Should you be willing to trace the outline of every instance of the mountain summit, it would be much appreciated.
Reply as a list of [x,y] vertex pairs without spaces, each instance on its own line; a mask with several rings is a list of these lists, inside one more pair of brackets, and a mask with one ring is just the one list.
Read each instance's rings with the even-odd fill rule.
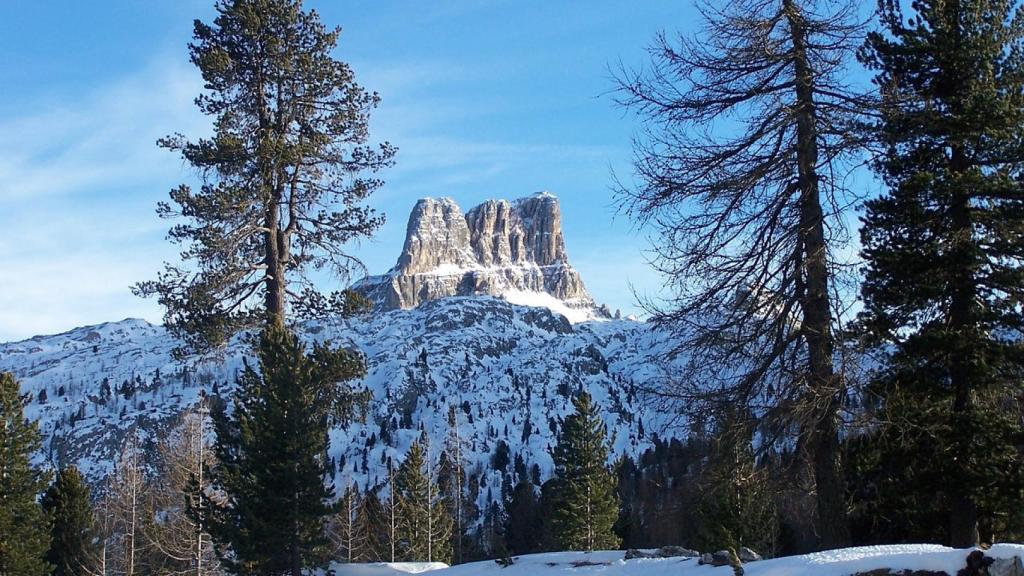
[[426,301],[452,296],[493,295],[521,304],[557,305],[582,314],[566,314],[584,319],[595,309],[593,300],[587,292],[578,272],[569,265],[561,225],[561,212],[557,197],[546,191],[513,201],[489,200],[464,213],[451,198],[419,199],[410,215],[403,251],[396,265],[384,275],[366,277],[354,286],[384,309],[413,308]]

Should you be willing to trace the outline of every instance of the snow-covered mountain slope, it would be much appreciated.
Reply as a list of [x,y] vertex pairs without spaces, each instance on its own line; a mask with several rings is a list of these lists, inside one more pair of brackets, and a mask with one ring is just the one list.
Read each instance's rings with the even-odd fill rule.
[[[592,553],[559,552],[519,556],[511,566],[503,567],[492,561],[470,563],[450,567],[416,564],[334,565],[337,576],[397,576],[414,573],[436,576],[485,576],[491,574],[505,576],[554,576],[566,574],[581,576],[597,575],[606,576],[711,576],[733,574],[733,569],[728,566],[699,565],[696,558],[642,558],[625,560],[622,551],[600,551]],[[898,545],[849,548],[747,563],[743,567],[745,576],[840,576],[920,573],[954,575],[967,566],[967,557],[974,549],[955,549],[935,545],[903,544]],[[998,544],[983,553],[997,563],[989,571],[993,574],[1019,574],[1024,546],[1015,544]]]
[[[468,452],[469,470],[479,484],[479,503],[500,498],[501,477],[512,473],[513,465],[497,471],[490,462],[500,442],[507,443],[509,462],[521,456],[529,469],[535,463],[545,479],[553,466],[548,453],[559,420],[572,412],[571,397],[576,390],[588,390],[600,406],[616,453],[636,455],[651,446],[650,434],[671,418],[648,407],[636,389],[660,380],[665,340],[647,324],[623,319],[574,323],[546,308],[519,306],[502,299],[477,296],[430,300],[411,310],[396,309],[333,324],[311,323],[300,328],[305,338],[358,348],[366,355],[369,371],[362,383],[374,395],[367,421],[331,432],[331,454],[338,464],[337,484],[374,484],[385,479],[387,456],[399,460],[423,427],[437,450],[448,433],[447,408],[456,405],[460,430]],[[195,403],[202,393],[229,397],[249,346],[236,338],[219,358],[176,360],[171,356],[175,343],[162,327],[131,319],[0,345],[0,371],[13,371],[31,397],[26,415],[39,421],[48,441],[44,457],[55,461],[75,461],[94,481],[108,473],[128,430],[139,429],[145,443],[152,444],[183,409]]]

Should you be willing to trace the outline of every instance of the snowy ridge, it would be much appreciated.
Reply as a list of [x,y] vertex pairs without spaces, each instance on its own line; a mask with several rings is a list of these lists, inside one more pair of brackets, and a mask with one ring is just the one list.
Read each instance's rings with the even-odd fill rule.
[[[424,303],[414,310],[392,310],[339,323],[309,323],[299,329],[304,338],[359,348],[366,356],[370,370],[361,383],[373,394],[372,410],[365,422],[332,431],[330,454],[337,464],[336,485],[374,486],[385,478],[387,457],[400,460],[423,426],[438,454],[448,432],[447,407],[455,405],[478,506],[501,497],[501,483],[513,473],[513,465],[497,471],[490,460],[500,442],[507,445],[510,461],[521,455],[528,468],[536,463],[544,480],[551,474],[552,463],[548,455],[559,420],[572,412],[571,397],[578,390],[590,391],[605,418],[615,455],[636,455],[653,445],[649,433],[673,434],[663,426],[673,417],[647,407],[637,388],[661,380],[660,360],[666,341],[646,323],[621,320],[573,323],[546,308],[520,306],[495,297],[454,297]],[[0,345],[0,370],[14,372],[30,397],[26,415],[39,421],[48,441],[41,459],[53,462],[75,461],[94,482],[108,473],[127,432],[136,428],[149,446],[183,409],[195,403],[202,393],[229,398],[249,347],[240,336],[230,343],[219,358],[175,360],[171,353],[176,344],[163,329],[140,320],[126,320]]]

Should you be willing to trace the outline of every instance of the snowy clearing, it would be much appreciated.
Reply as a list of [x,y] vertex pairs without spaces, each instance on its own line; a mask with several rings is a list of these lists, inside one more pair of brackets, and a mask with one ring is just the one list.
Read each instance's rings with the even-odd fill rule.
[[[582,576],[667,576],[732,575],[732,568],[699,565],[696,558],[623,559],[624,551],[600,551],[592,553],[560,552],[518,556],[512,566],[502,567],[491,560],[448,567],[443,564],[416,563],[335,565],[337,576],[389,576],[430,571],[433,576],[475,576],[479,575],[510,576],[534,576],[572,574]],[[952,576],[966,565],[966,556],[974,549],[955,549],[937,545],[916,544],[849,548],[748,563],[744,565],[745,576],[845,576],[878,569],[943,571]],[[1024,544],[998,544],[985,552],[986,556],[1009,559],[1024,556]]]
[[401,563],[342,564],[336,564],[332,566],[336,576],[389,576],[401,574],[418,574],[426,572],[435,572],[447,568],[447,564],[436,562],[404,562]]

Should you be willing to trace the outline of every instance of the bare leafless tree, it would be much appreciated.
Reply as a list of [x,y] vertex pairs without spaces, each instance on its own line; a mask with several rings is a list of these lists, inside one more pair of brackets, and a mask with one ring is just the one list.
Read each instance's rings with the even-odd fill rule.
[[400,497],[398,493],[395,478],[395,469],[393,463],[389,459],[388,466],[388,498],[381,503],[384,510],[385,527],[384,532],[386,543],[385,554],[389,562],[395,562],[398,542],[399,538],[399,529],[400,521],[399,517],[400,509]]
[[448,406],[448,430],[443,453],[444,461],[440,473],[439,488],[449,508],[452,521],[452,555],[454,563],[462,563],[464,558],[464,542],[466,535],[467,502],[465,484],[465,441],[460,428],[457,406],[453,403]]
[[659,35],[650,50],[651,66],[637,70],[620,69],[616,100],[642,118],[642,129],[635,141],[635,182],[618,181],[619,202],[626,213],[656,232],[652,263],[665,276],[668,289],[663,299],[645,302],[656,323],[673,333],[685,370],[672,376],[672,385],[654,391],[664,399],[678,402],[692,415],[739,403],[761,421],[761,447],[795,444],[805,450],[816,481],[817,525],[820,547],[840,546],[848,540],[838,446],[838,427],[844,384],[836,365],[836,333],[842,314],[843,250],[848,239],[843,215],[856,199],[847,184],[861,144],[851,128],[870,103],[847,84],[849,62],[861,38],[853,3],[806,0],[741,0],[700,6],[704,30],[692,38]]
[[112,560],[112,545],[115,532],[113,508],[109,492],[98,500],[93,510],[93,529],[98,541],[93,549],[95,557],[84,560],[81,574],[91,576],[107,576],[117,573],[113,568],[114,564]]
[[333,549],[333,557],[348,563],[352,563],[362,556],[365,543],[369,534],[359,522],[359,511],[361,504],[360,490],[354,485],[347,488],[338,503],[337,511],[331,518],[328,524],[328,535]]
[[108,523],[101,546],[103,555],[104,573],[131,576],[144,572],[144,554],[147,548],[144,536],[147,524],[152,517],[149,501],[149,491],[144,467],[142,450],[137,433],[131,433],[125,442],[113,474],[109,479],[109,486],[103,507],[102,520]]
[[213,465],[214,458],[210,439],[212,431],[205,398],[181,415],[176,426],[163,438],[158,446],[159,465],[158,474],[153,483],[152,500],[156,518],[147,533],[147,541],[152,550],[153,561],[159,564],[161,574],[203,576],[214,575],[223,573],[216,556],[212,540],[205,526],[202,493],[210,488],[205,472]]

